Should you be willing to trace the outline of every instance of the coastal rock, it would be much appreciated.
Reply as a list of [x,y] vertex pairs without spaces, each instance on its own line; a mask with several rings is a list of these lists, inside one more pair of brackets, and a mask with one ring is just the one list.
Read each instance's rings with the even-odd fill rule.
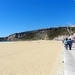
[[[7,40],[10,41],[8,40],[12,41],[25,40],[51,40],[56,39],[54,38],[60,36],[65,35],[69,35],[68,30],[67,32],[67,27],[56,27],[54,28],[47,28],[35,30],[23,32],[17,33],[12,34],[7,37],[2,37],[0,38],[1,42],[3,40]],[[75,31],[75,27],[73,27],[71,28],[74,33]],[[70,28],[69,26],[68,28]]]

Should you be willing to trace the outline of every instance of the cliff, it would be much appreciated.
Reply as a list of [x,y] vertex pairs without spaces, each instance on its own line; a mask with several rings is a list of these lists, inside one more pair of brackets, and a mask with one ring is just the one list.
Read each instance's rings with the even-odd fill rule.
[[[54,38],[59,36],[60,35],[68,35],[69,34],[67,30],[67,27],[56,27],[54,28],[49,28],[41,29],[30,31],[23,32],[17,33],[12,34],[7,37],[4,37],[0,38],[0,40],[9,40],[13,41],[24,40],[46,40],[44,39],[48,40],[52,40]],[[75,27],[73,27],[71,28],[73,32],[75,32]],[[70,27],[68,27],[69,28],[70,30]]]

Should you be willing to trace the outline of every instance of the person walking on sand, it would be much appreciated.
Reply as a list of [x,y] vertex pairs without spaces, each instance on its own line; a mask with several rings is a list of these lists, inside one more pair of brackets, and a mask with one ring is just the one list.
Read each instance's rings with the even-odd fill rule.
[[68,42],[69,48],[70,51],[72,49],[72,45],[73,41],[72,42],[71,37]]
[[68,50],[68,39],[67,37],[64,41],[65,48]]

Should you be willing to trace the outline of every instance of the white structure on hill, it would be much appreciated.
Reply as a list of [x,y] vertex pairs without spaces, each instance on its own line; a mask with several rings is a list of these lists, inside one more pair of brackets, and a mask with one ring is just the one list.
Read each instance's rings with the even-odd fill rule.
[[75,25],[74,25],[70,23],[70,25],[68,22],[69,26],[68,25],[66,30],[68,31],[69,35],[65,35],[56,37],[52,40],[60,40],[58,41],[65,39],[66,38],[70,39],[68,38],[74,39],[75,38],[75,34],[72,30],[72,27],[75,27]]

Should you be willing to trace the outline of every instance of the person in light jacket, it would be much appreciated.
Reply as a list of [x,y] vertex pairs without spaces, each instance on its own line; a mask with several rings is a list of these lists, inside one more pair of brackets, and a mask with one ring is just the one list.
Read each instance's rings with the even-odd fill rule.
[[67,37],[64,41],[65,48],[68,50],[68,39]]

